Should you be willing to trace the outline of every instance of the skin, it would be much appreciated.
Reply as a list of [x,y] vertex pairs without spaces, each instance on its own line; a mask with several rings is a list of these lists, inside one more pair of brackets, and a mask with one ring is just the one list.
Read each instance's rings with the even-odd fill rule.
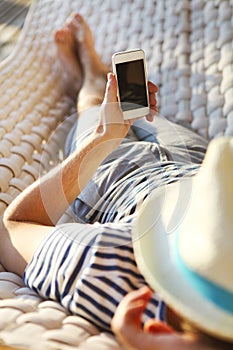
[[198,330],[192,331],[188,331],[182,330],[182,326],[183,320],[182,316],[175,314],[172,310],[168,308],[167,318],[168,324],[152,319],[147,322],[142,326],[142,315],[152,295],[152,290],[148,287],[143,287],[140,289],[129,293],[120,303],[112,320],[111,327],[120,342],[126,350],[209,350],[217,349],[222,350],[232,349],[232,344],[229,344],[215,340],[198,332]]
[[[101,163],[112,151],[118,147],[130,128],[132,121],[124,121],[122,112],[119,106],[117,98],[117,88],[115,76],[110,72],[107,76],[108,68],[101,60],[95,51],[93,38],[89,27],[80,15],[75,14],[67,22],[63,28],[55,33],[54,37],[58,56],[63,66],[69,82],[69,93],[74,94],[78,92],[77,108],[80,112],[78,118],[82,118],[82,111],[92,107],[102,101],[100,112],[99,122],[96,128],[80,147],[60,165],[30,186],[17,197],[6,210],[0,228],[0,249],[1,263],[5,269],[22,276],[27,265],[41,241],[51,230],[65,211],[80,193]],[[150,120],[156,112],[156,97],[157,87],[150,82],[149,89],[151,114],[146,117]]]
[[[59,166],[33,184],[15,199],[5,212],[0,227],[0,249],[1,263],[7,271],[10,271],[22,276],[26,266],[43,238],[50,232],[61,216],[83,189],[99,165],[113,150],[117,148],[129,130],[132,121],[124,121],[122,113],[117,100],[117,92],[116,79],[112,73],[107,74],[108,68],[101,60],[94,48],[94,41],[89,27],[80,15],[74,14],[67,22],[63,28],[55,33],[54,37],[57,49],[57,54],[64,68],[64,73],[67,78],[67,88],[72,97],[78,95],[77,106],[79,113],[79,118],[82,118],[82,112],[102,102],[98,126],[83,144]],[[205,350],[214,349],[200,338],[184,332],[178,332],[168,325],[151,320],[141,328],[141,316],[152,293],[149,288],[145,287],[127,295],[120,304],[112,321],[112,329],[125,349],[136,350],[181,350],[200,349]],[[156,104],[156,96],[157,88],[152,82],[148,83],[151,112],[146,118],[151,121],[157,111]],[[182,318],[171,313],[173,317],[172,325],[179,324]]]

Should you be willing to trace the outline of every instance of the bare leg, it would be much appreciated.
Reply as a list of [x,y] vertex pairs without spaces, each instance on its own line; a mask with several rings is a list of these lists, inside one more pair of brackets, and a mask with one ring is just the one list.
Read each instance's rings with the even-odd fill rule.
[[55,33],[54,38],[56,44],[57,50],[57,54],[63,67],[63,72],[65,76],[67,87],[68,92],[72,97],[76,98],[77,94],[79,91],[83,83],[83,73],[78,58],[76,54],[76,44],[74,36],[68,28],[65,26],[59,30]]
[[109,70],[107,66],[103,63],[100,57],[97,53],[94,46],[94,40],[90,28],[81,15],[75,13],[67,22],[67,27],[71,31],[75,38],[76,44],[76,51],[79,58],[82,69],[83,75],[83,84],[79,94],[78,101],[77,105],[79,113],[85,110],[102,103],[103,99],[106,82],[106,75]]

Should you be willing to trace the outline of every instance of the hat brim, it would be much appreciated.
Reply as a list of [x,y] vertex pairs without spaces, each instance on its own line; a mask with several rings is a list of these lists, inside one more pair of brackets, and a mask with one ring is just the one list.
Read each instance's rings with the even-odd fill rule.
[[159,189],[157,193],[147,200],[139,212],[133,228],[132,238],[136,261],[141,272],[150,286],[161,295],[162,299],[175,311],[201,330],[213,336],[229,341],[233,342],[233,315],[225,311],[204,297],[196,290],[190,284],[177,266],[174,256],[174,245],[178,228],[181,223],[188,206],[190,194],[193,184],[193,180],[187,180],[168,185],[162,189]]

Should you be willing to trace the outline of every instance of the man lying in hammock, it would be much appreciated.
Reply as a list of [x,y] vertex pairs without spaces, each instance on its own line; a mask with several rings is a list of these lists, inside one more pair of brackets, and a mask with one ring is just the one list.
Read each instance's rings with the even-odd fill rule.
[[[67,75],[71,92],[78,92],[78,120],[67,139],[67,159],[59,166],[33,184],[14,200],[5,213],[0,238],[0,249],[1,262],[7,270],[23,276],[25,283],[43,297],[56,300],[71,312],[88,320],[102,330],[111,331],[111,322],[117,307],[126,294],[147,287],[147,283],[135,260],[132,238],[132,228],[138,213],[146,198],[164,185],[170,186],[182,178],[190,178],[197,173],[206,151],[207,143],[199,136],[180,126],[170,123],[157,115],[153,122],[153,116],[156,112],[156,98],[157,86],[148,82],[150,99],[151,113],[147,118],[151,123],[143,119],[137,120],[132,127],[130,122],[123,120],[122,112],[117,101],[116,79],[112,73],[107,74],[108,70],[95,51],[91,31],[80,15],[73,15],[61,30],[56,32],[55,39],[59,55]],[[119,313],[124,325],[132,326],[132,314],[127,324],[128,301],[117,313],[113,323],[114,330],[126,347],[133,349],[194,349],[198,348],[209,349],[205,339],[198,336],[189,336],[189,332],[179,328],[175,333],[155,335],[147,348],[139,328],[141,313],[145,325],[152,319],[167,321],[176,330],[177,318],[180,326],[182,318],[177,316],[167,307],[156,292],[150,292],[143,290],[144,305],[135,316],[137,327],[122,333],[122,325],[119,321]],[[74,222],[58,224],[58,220],[71,204],[74,212]],[[137,345],[133,340],[132,331],[141,336],[141,341],[136,335]],[[165,327],[166,332],[171,329]],[[223,342],[219,348],[223,349]]]

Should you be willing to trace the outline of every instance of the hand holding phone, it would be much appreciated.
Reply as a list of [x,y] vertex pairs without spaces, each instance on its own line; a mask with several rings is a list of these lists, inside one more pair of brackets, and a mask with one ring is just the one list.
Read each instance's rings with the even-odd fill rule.
[[113,72],[116,76],[118,88],[118,99],[122,109],[123,113],[124,119],[128,119],[142,117],[149,114],[149,100],[147,80],[145,59],[145,55],[144,51],[140,49],[135,49],[137,50],[133,50],[115,53],[112,57]]

